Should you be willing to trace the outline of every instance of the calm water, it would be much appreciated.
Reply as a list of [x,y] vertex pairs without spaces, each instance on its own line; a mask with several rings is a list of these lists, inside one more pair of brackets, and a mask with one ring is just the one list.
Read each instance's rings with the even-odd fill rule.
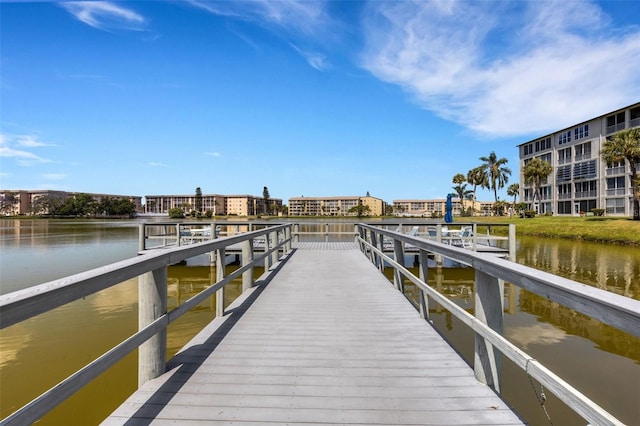
[[[635,424],[640,416],[640,340],[568,310],[533,294],[507,286],[506,336],[627,424]],[[137,325],[137,280],[130,280],[112,288],[0,332],[0,416],[4,417],[136,331]],[[138,221],[107,222],[91,221],[1,220],[0,225],[0,292],[5,293],[134,256],[137,251]],[[517,261],[636,299],[640,299],[640,249],[563,241],[520,238]],[[95,424],[108,415],[136,386],[136,357],[134,353],[55,410],[37,424]],[[503,396],[532,424],[548,424],[536,400],[539,384],[532,385],[524,373],[506,361],[503,376]],[[207,266],[174,266],[169,269],[169,309],[204,288],[215,275],[215,268]],[[468,269],[444,269],[441,274],[431,273],[430,283],[449,295],[467,310],[472,311],[472,271]],[[206,301],[169,328],[169,354],[174,353],[214,316],[214,301]],[[429,308],[435,325],[468,360],[473,356],[473,334],[434,304]],[[546,406],[554,424],[585,424],[547,392]],[[242,285],[238,281],[228,293],[229,301],[239,292]],[[353,229],[351,225],[333,225],[329,231]],[[415,289],[407,287],[410,297],[416,298]]]

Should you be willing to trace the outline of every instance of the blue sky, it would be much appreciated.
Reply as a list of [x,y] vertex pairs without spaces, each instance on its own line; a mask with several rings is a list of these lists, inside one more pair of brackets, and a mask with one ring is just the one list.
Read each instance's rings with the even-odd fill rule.
[[[475,168],[490,151],[507,158],[513,173],[509,183],[518,182],[518,144],[638,101],[640,83],[640,2],[636,1],[372,1],[193,1],[32,2],[20,1],[0,3],[0,189],[46,189],[131,195],[192,194],[198,186],[206,193],[259,195],[267,185],[272,197],[285,199],[295,196],[372,195],[384,199],[442,198],[451,191],[453,175]],[[478,199],[493,200],[491,191],[479,191]]]

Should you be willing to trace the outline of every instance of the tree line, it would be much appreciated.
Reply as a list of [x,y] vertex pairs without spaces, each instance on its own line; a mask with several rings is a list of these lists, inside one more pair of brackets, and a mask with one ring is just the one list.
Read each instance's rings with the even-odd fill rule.
[[135,217],[137,212],[135,203],[128,199],[111,197],[103,197],[98,201],[88,194],[79,193],[71,197],[62,197],[42,196],[33,200],[30,213],[36,215],[43,215],[59,217],[89,217],[102,216]]

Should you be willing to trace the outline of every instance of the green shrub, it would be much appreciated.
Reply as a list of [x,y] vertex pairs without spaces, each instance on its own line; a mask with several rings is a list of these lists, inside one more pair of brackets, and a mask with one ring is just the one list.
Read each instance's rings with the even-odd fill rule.
[[591,211],[594,215],[595,216],[603,216],[605,211],[604,209],[594,208],[595,209],[591,209]]
[[536,215],[536,211],[534,210],[525,210],[524,213],[524,217],[527,218],[534,218]]
[[184,218],[184,211],[180,208],[170,208],[168,212],[170,218]]

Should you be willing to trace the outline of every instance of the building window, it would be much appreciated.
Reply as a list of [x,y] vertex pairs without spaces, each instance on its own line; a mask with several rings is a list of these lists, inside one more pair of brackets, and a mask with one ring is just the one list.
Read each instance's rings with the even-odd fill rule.
[[579,161],[592,158],[591,157],[591,142],[588,142],[583,144],[577,145],[575,147],[575,161]]
[[625,128],[625,112],[621,112],[607,117],[606,134],[610,134]]
[[558,185],[558,199],[570,199],[572,194],[572,185],[570,184],[560,184],[562,185]]
[[640,126],[640,107],[635,107],[637,108],[632,108],[630,111],[630,127],[636,127]]
[[574,130],[574,140],[576,140],[584,138],[589,136],[589,129],[588,124],[585,124],[585,125],[577,127]]
[[563,132],[558,135],[558,144],[561,145],[567,143],[571,141],[571,132],[569,131],[565,132]]
[[616,196],[625,195],[626,191],[626,176],[618,176],[620,177],[606,178],[606,186],[607,184],[606,195],[608,196]]
[[561,164],[570,163],[572,154],[571,152],[571,148],[567,148],[563,149],[560,149],[556,152],[558,152],[558,164]]
[[560,214],[572,214],[571,203],[571,201],[563,201],[557,203],[557,213]]
[[618,198],[614,199],[606,199],[606,214],[625,214],[625,198]]
[[625,174],[625,161],[619,161],[621,162],[616,162],[612,163],[610,167],[607,167],[606,171],[606,175],[609,176],[619,174]]
[[584,162],[575,164],[573,172],[573,178],[577,180],[578,179],[590,179],[596,177],[596,160],[592,160]]
[[591,210],[596,208],[596,201],[597,200],[594,199],[590,200],[582,200],[578,202],[580,212],[590,212]]
[[[586,198],[595,197],[596,195],[597,181],[586,181],[584,182],[575,182],[575,198]],[[588,210],[582,210],[585,211],[590,211]]]

